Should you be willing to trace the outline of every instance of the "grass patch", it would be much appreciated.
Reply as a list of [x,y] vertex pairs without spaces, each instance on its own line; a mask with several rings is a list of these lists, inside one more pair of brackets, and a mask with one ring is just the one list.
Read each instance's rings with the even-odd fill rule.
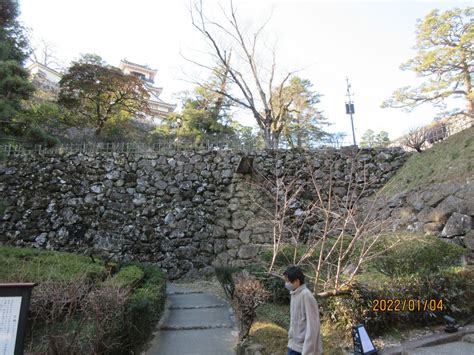
[[271,322],[265,321],[256,321],[252,326],[250,333],[251,338],[257,343],[264,346],[264,354],[286,354],[287,352],[288,334],[287,330]]
[[402,191],[409,191],[420,186],[426,186],[434,183],[453,182],[463,182],[468,178],[472,178],[472,171],[474,167],[474,126],[452,136],[421,153],[413,153],[404,165],[386,185],[376,194],[380,197],[386,197]]

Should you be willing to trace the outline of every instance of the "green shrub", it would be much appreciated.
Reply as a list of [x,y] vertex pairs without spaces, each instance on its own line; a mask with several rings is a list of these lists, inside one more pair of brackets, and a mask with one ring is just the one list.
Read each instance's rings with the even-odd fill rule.
[[84,274],[88,280],[102,280],[107,274],[106,269],[100,259],[93,262],[90,257],[68,253],[49,251],[31,248],[0,247],[0,280],[8,280],[20,282],[68,281]]
[[149,265],[141,265],[144,273],[144,280],[143,285],[139,288],[135,289],[128,301],[126,306],[125,325],[124,333],[127,339],[125,342],[130,350],[135,349],[146,341],[152,332],[163,311],[166,299],[166,274],[157,268]]
[[59,144],[59,139],[50,135],[47,133],[41,128],[37,126],[33,126],[29,128],[28,128],[25,134],[31,141],[33,143],[48,146],[46,147],[50,148],[58,144]]
[[233,274],[237,273],[243,270],[239,269],[241,268],[233,267],[216,267],[215,270],[216,276],[218,280],[223,288],[226,295],[228,299],[232,299],[234,294],[235,286],[233,278]]
[[114,285],[120,287],[132,288],[139,284],[142,279],[144,278],[145,274],[143,270],[139,267],[134,265],[128,265],[130,266],[125,266],[120,269],[117,274],[116,274],[111,278],[106,281],[106,284],[110,285]]
[[[269,300],[271,303],[282,304],[289,304],[290,299],[290,295],[288,291],[284,286],[284,278],[280,277],[273,274],[269,274],[266,268],[262,265],[258,265],[256,266],[249,266],[246,270],[250,272],[254,276],[260,280],[264,286],[266,290],[270,293]],[[281,270],[281,274],[284,272]]]
[[270,292],[270,299],[273,303],[280,304],[289,304],[290,299],[290,295],[288,291],[284,286],[284,280],[276,276],[269,275],[262,279],[264,287]]

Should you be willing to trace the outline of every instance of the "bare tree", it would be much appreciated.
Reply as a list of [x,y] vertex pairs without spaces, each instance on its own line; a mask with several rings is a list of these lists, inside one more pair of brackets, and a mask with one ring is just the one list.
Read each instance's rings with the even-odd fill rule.
[[410,129],[404,140],[404,145],[405,145],[410,148],[414,149],[418,152],[422,152],[422,149],[426,142],[428,137],[426,128],[424,127],[418,127]]
[[261,305],[265,303],[269,296],[269,292],[265,290],[265,289],[259,280],[245,271],[244,271],[234,276],[235,289],[231,301],[236,311],[239,327],[239,340],[243,340],[248,337],[252,325],[256,317],[256,309]]
[[[268,21],[264,22],[250,37],[244,32],[237,16],[237,11],[232,0],[229,1],[229,9],[221,8],[223,12],[223,22],[217,22],[208,18],[204,12],[202,0],[191,3],[190,11],[193,25],[206,40],[210,46],[210,54],[215,62],[210,66],[188,59],[196,65],[209,69],[216,66],[222,68],[229,76],[229,83],[234,85],[237,90],[222,90],[218,88],[213,89],[218,93],[228,98],[237,106],[250,110],[263,134],[266,148],[273,149],[278,147],[280,137],[293,99],[283,96],[283,89],[286,83],[293,73],[289,71],[276,85],[277,68],[275,50],[273,50],[270,68],[264,68],[257,58],[262,43],[260,37]],[[220,39],[225,38],[225,44]]]
[[55,45],[51,42],[47,41],[44,39],[40,39],[38,44],[32,47],[31,54],[31,60],[32,60],[45,66],[58,71],[65,71],[65,66],[58,58],[56,53],[56,49]]
[[302,266],[311,271],[309,278],[313,283],[315,293],[322,297],[333,296],[351,292],[353,281],[365,263],[379,256],[400,242],[395,236],[387,242],[382,236],[386,222],[377,217],[374,210],[375,201],[369,201],[365,196],[373,182],[371,177],[360,164],[356,154],[352,161],[350,172],[341,178],[337,168],[337,161],[333,160],[326,169],[324,178],[321,174],[321,169],[315,169],[308,160],[306,167],[289,176],[282,176],[276,171],[275,180],[266,177],[263,182],[257,184],[272,197],[273,211],[256,201],[261,207],[273,226],[273,239],[272,258],[267,271],[273,275],[277,271],[277,259],[287,258],[287,263]]

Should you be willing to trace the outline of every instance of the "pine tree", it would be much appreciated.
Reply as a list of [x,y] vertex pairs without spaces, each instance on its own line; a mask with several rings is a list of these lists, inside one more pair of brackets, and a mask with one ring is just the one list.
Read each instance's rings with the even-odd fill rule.
[[437,10],[431,11],[423,20],[418,22],[416,31],[417,39],[415,48],[419,51],[414,58],[402,65],[401,69],[414,71],[419,77],[426,78],[423,84],[415,88],[407,86],[395,91],[390,99],[383,103],[382,107],[404,108],[409,110],[421,104],[429,102],[438,107],[445,108],[445,100],[451,97],[460,97],[464,99],[466,104],[466,109],[454,113],[464,112],[474,118],[474,93],[472,87],[474,67],[474,7],[468,7],[464,9],[457,8],[441,13]]

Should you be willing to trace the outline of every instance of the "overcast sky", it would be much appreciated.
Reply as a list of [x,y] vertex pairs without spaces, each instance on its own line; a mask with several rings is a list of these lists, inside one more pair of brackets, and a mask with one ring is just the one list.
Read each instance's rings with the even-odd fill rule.
[[[272,16],[264,35],[265,44],[276,44],[278,62],[283,70],[299,70],[298,75],[311,81],[322,96],[320,107],[333,124],[329,130],[350,132],[350,120],[344,109],[346,86],[345,77],[349,77],[354,92],[356,137],[360,137],[367,129],[388,131],[391,139],[396,138],[412,127],[430,122],[438,111],[427,105],[409,114],[400,110],[379,108],[381,104],[398,87],[417,83],[415,75],[400,70],[399,65],[414,56],[415,32],[416,20],[423,17],[433,9],[443,10],[472,5],[472,1],[351,1],[347,0],[309,1],[234,0],[242,23],[250,29]],[[207,49],[206,44],[191,24],[188,8],[188,0],[20,0],[21,20],[32,32],[35,39],[43,39],[54,44],[57,56],[66,63],[84,53],[97,53],[110,64],[118,66],[120,59],[126,58],[131,61],[148,65],[158,71],[154,84],[164,88],[162,98],[168,102],[179,103],[177,93],[193,88],[186,80],[189,76],[206,78],[206,74],[185,60],[182,55],[195,58]],[[218,1],[204,0],[205,9],[214,15],[219,14]],[[244,124],[253,125],[253,119],[249,113],[239,111],[237,115]]]

